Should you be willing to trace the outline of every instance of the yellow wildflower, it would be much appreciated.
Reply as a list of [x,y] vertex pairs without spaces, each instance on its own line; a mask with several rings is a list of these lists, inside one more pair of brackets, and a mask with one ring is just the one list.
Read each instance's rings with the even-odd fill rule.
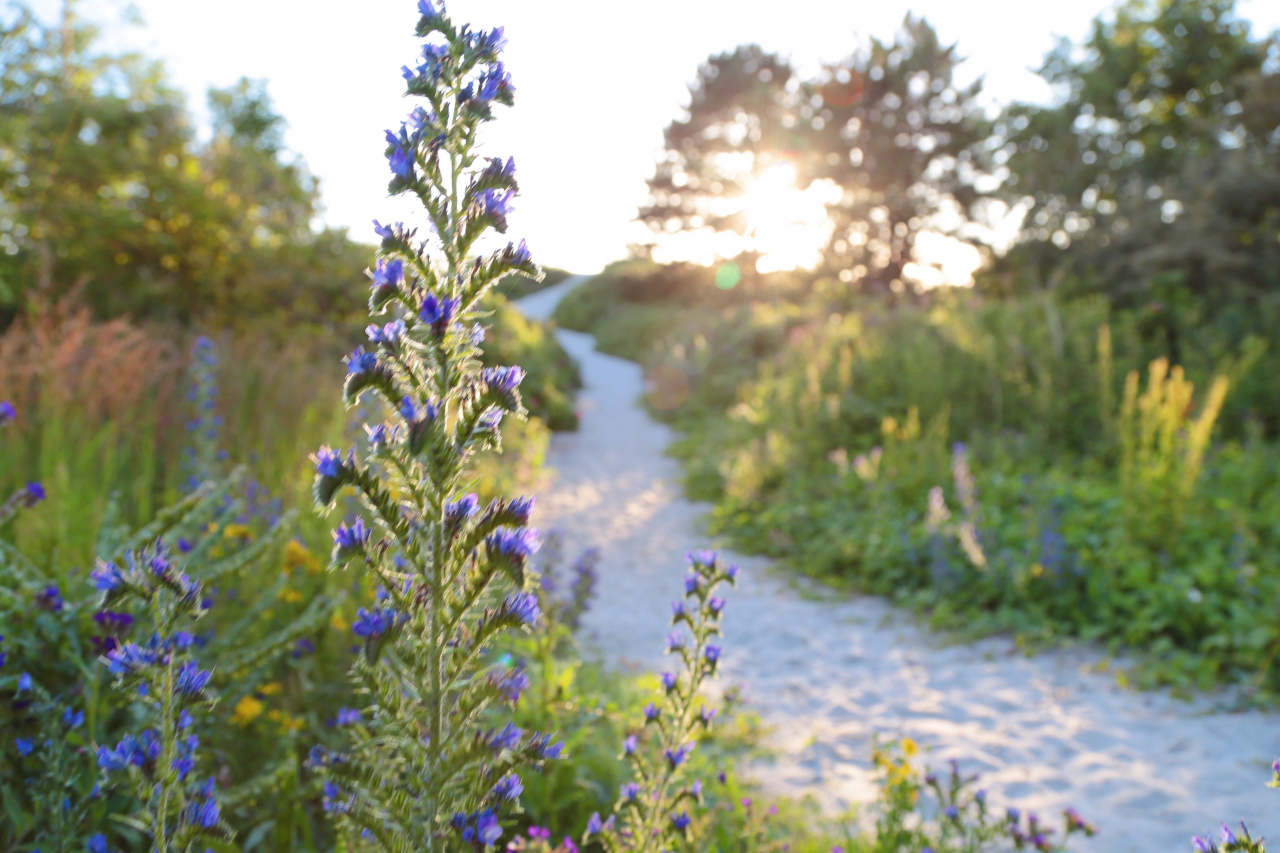
[[263,713],[264,707],[262,702],[246,694],[236,705],[233,711],[232,721],[241,727],[246,726]]
[[303,594],[297,590],[289,588],[282,588],[277,596],[282,600],[289,603],[301,603],[304,599]]
[[252,539],[253,535],[252,531],[248,526],[241,524],[229,524],[223,530],[223,536],[227,539]]
[[273,681],[262,685],[258,688],[257,692],[267,696],[279,694],[282,689],[282,685],[278,682]]
[[273,709],[268,715],[268,718],[279,724],[282,730],[287,731],[299,731],[305,727],[305,722],[302,718],[289,715],[288,713]]
[[348,629],[348,624],[341,613],[335,612],[330,621],[331,626],[335,631],[344,632]]

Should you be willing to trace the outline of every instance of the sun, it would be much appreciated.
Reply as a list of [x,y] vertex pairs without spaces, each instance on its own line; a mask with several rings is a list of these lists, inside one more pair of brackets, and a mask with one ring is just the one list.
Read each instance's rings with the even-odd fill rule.
[[839,198],[839,188],[829,181],[816,181],[803,190],[796,186],[798,175],[796,167],[791,162],[783,160],[772,164],[757,175],[746,180],[741,209],[747,224],[746,236],[755,250],[762,255],[756,267],[762,272],[813,267],[821,260],[821,251],[830,237],[832,225],[825,207]]

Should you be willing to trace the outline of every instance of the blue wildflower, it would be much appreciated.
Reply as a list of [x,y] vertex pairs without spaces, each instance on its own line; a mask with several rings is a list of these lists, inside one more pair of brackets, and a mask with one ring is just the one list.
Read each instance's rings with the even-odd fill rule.
[[703,549],[690,552],[686,555],[689,562],[695,567],[711,568],[714,565],[718,555],[716,551]]
[[403,263],[400,259],[389,260],[379,259],[372,274],[373,288],[396,288],[404,281]]
[[593,812],[589,817],[586,829],[588,835],[598,833],[602,831],[603,827],[600,816],[598,812]]
[[371,531],[364,526],[362,519],[357,518],[353,524],[349,526],[343,522],[331,533],[336,545],[340,552],[362,552],[370,539]]
[[955,821],[959,819],[959,809],[954,805],[949,805],[944,812],[945,816],[949,819]]
[[686,609],[683,601],[671,601],[672,621],[673,624],[686,616]]
[[17,686],[17,691],[19,693],[32,690],[33,685],[33,681],[31,677],[28,673],[24,672],[19,675]]
[[29,507],[46,499],[46,492],[41,483],[34,481],[26,483],[24,504]]
[[696,780],[690,787],[690,793],[696,798],[701,796],[703,788],[703,784],[701,780]]
[[508,367],[495,367],[482,369],[481,376],[484,382],[492,388],[502,392],[509,393],[517,389],[526,374],[518,365]]
[[340,727],[359,724],[362,720],[362,712],[358,709],[354,709],[345,707],[341,707],[338,711],[335,721],[335,725]]
[[504,35],[504,28],[500,26],[487,33],[483,31],[477,31],[474,36],[474,44],[477,50],[483,53],[497,53],[506,47],[507,41]]
[[504,226],[506,217],[512,210],[511,200],[514,196],[514,191],[509,190],[505,193],[495,190],[486,190],[479,199],[482,214],[500,226]]
[[83,724],[85,715],[83,711],[76,711],[69,707],[64,710],[63,719],[63,724],[71,728],[76,728]]
[[502,612],[515,616],[519,621],[525,624],[533,624],[540,617],[540,608],[538,598],[532,593],[521,592],[509,595],[504,601],[502,607]]
[[714,667],[718,662],[722,654],[722,650],[720,646],[713,644],[709,644],[705,649],[705,657],[708,663]]
[[190,697],[198,697],[204,689],[211,677],[211,672],[200,670],[194,661],[187,661],[178,670],[175,690],[178,694]]
[[215,799],[211,798],[203,802],[197,801],[190,802],[184,812],[184,818],[188,824],[205,828],[214,828],[218,825],[220,818],[220,808]]
[[678,675],[668,672],[664,672],[659,676],[664,689],[668,693],[672,691],[677,687],[679,680]]
[[719,616],[726,604],[725,600],[719,597],[712,596],[707,601],[707,607],[710,613],[714,616]]
[[455,528],[476,514],[479,509],[479,500],[477,495],[473,493],[468,493],[452,501],[447,502],[445,506],[445,519],[447,524]]
[[684,580],[684,584],[686,595],[692,595],[700,589],[703,583],[703,579],[697,575],[689,575]]
[[433,422],[439,413],[439,405],[431,401],[427,401],[418,406],[411,397],[404,397],[401,402],[399,409],[401,415],[411,427],[420,426]]
[[673,814],[670,819],[673,826],[676,830],[682,832],[687,829],[691,822],[691,818],[687,812],[683,812],[678,815]]
[[153,649],[143,647],[129,640],[121,646],[107,653],[109,671],[114,675],[122,677],[136,673],[156,663],[159,658],[158,653]]
[[93,618],[103,630],[115,634],[120,634],[129,631],[135,621],[133,616],[129,613],[106,610],[95,611]]
[[299,659],[304,656],[314,653],[316,649],[314,642],[307,638],[302,638],[296,641],[294,648],[291,654],[294,659]]
[[381,326],[373,323],[366,328],[366,333],[371,342],[391,345],[396,343],[406,332],[406,326],[403,320],[398,319]]
[[509,558],[520,559],[531,557],[541,546],[537,528],[521,527],[513,530],[506,528],[499,529],[485,538],[485,544],[490,553],[500,554]]
[[89,837],[86,848],[89,853],[108,853],[108,844],[105,834],[99,833]]
[[63,609],[64,603],[58,586],[55,584],[44,587],[36,596],[36,602],[39,607],[51,612],[59,612]]
[[637,749],[638,743],[638,739],[636,735],[631,735],[623,740],[623,750],[625,755],[633,755]]
[[639,792],[640,788],[638,784],[633,782],[629,782],[621,785],[620,792],[622,799],[630,801],[635,800]]
[[486,809],[479,814],[476,820],[476,837],[482,844],[487,846],[495,844],[502,835],[502,830],[498,823],[496,815],[492,810]]
[[396,146],[388,156],[389,165],[392,172],[402,178],[411,180],[414,176],[414,158],[412,150],[406,147]]
[[685,762],[695,746],[691,741],[678,748],[665,750],[665,755],[672,769],[675,769]]
[[495,751],[500,751],[504,749],[515,749],[518,745],[523,735],[523,731],[512,723],[508,723],[505,728],[493,735],[488,741],[491,748]]
[[417,7],[420,14],[425,18],[433,20],[439,17],[441,13],[436,10],[432,0],[419,0]]
[[179,717],[178,726],[179,728],[184,730],[191,727],[194,723],[194,719],[187,709],[183,709]]
[[517,667],[506,671],[496,671],[490,675],[489,681],[499,692],[505,700],[513,703],[518,701],[522,692],[529,687],[529,679],[523,668]]
[[16,419],[16,408],[8,401],[0,401],[0,426],[6,425]]
[[523,785],[518,775],[513,772],[502,778],[490,791],[490,796],[496,799],[516,800],[523,791]]
[[20,755],[24,757],[31,754],[34,749],[34,743],[31,739],[17,738],[15,741],[15,745]]
[[377,354],[373,352],[366,352],[363,347],[357,347],[346,360],[349,375],[370,373],[378,369],[379,363]]
[[1209,840],[1196,835],[1191,841],[1196,853],[1217,853],[1217,847]]
[[667,652],[673,652],[683,649],[687,643],[687,639],[682,631],[673,631],[667,635],[666,641],[667,645]]
[[394,623],[396,616],[396,611],[392,608],[388,607],[371,611],[361,608],[357,611],[357,617],[352,626],[352,630],[355,635],[367,639],[373,639],[386,632]]
[[470,333],[470,342],[475,346],[479,346],[485,339],[485,328],[478,323],[472,325]]
[[1221,830],[1220,843],[1224,846],[1236,844],[1238,843],[1238,839],[1227,825],[1224,822],[1221,826]]
[[322,446],[313,457],[317,472],[323,478],[336,479],[341,477],[344,471],[344,464],[340,450],[334,449],[327,446]]
[[658,720],[661,714],[660,709],[653,703],[649,703],[644,709],[644,714],[646,722],[652,722]]
[[418,315],[422,322],[430,326],[437,335],[443,334],[454,317],[460,304],[460,300],[452,297],[439,298],[433,293],[429,293],[424,299],[420,307]]
[[505,506],[505,511],[513,520],[516,524],[527,524],[531,516],[536,503],[536,498],[533,496],[521,496],[507,502]]

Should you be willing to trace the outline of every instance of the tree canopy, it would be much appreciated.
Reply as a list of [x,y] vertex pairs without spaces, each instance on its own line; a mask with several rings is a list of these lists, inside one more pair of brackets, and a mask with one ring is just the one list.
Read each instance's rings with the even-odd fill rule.
[[43,23],[24,4],[11,5],[0,30],[0,254],[0,322],[16,314],[30,297],[53,298],[75,289],[98,316],[134,315],[188,320],[268,307],[329,307],[342,298],[332,262],[336,253],[358,270],[349,241],[340,233],[313,233],[320,190],[302,162],[283,148],[283,119],[275,113],[263,84],[246,80],[209,94],[214,126],[211,142],[199,143],[181,95],[168,82],[162,64],[135,54],[110,55],[97,50],[98,32],[69,6],[55,26]]

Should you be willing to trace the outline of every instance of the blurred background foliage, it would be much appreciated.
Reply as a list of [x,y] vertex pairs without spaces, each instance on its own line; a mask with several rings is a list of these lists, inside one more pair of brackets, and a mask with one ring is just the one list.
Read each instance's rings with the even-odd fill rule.
[[[1136,652],[1139,665],[1122,677],[1189,689],[1235,682],[1241,703],[1280,698],[1280,532],[1275,525],[1280,491],[1280,341],[1280,48],[1275,37],[1254,35],[1228,0],[1128,1],[1096,20],[1085,43],[1060,42],[1041,70],[1059,96],[1051,105],[1012,104],[996,114],[974,107],[979,88],[953,84],[957,56],[924,21],[909,16],[893,44],[873,40],[810,80],[754,45],[709,58],[692,85],[686,114],[671,124],[642,217],[655,229],[654,243],[587,282],[556,311],[561,326],[593,332],[601,349],[645,364],[649,407],[678,426],[689,492],[714,503],[709,526],[742,547],[782,558],[800,571],[894,598],[962,635],[1012,631],[1024,642],[1102,641],[1112,652]],[[839,186],[830,241],[816,270],[759,274],[753,252],[707,267],[650,261],[665,235],[707,228],[750,234],[749,186],[781,161],[796,168],[798,188],[825,177]],[[930,230],[969,242],[986,257],[973,288],[927,288],[903,274],[906,262],[926,263],[915,240]],[[1000,252],[993,224],[1010,211],[1023,215],[1012,244]]]

